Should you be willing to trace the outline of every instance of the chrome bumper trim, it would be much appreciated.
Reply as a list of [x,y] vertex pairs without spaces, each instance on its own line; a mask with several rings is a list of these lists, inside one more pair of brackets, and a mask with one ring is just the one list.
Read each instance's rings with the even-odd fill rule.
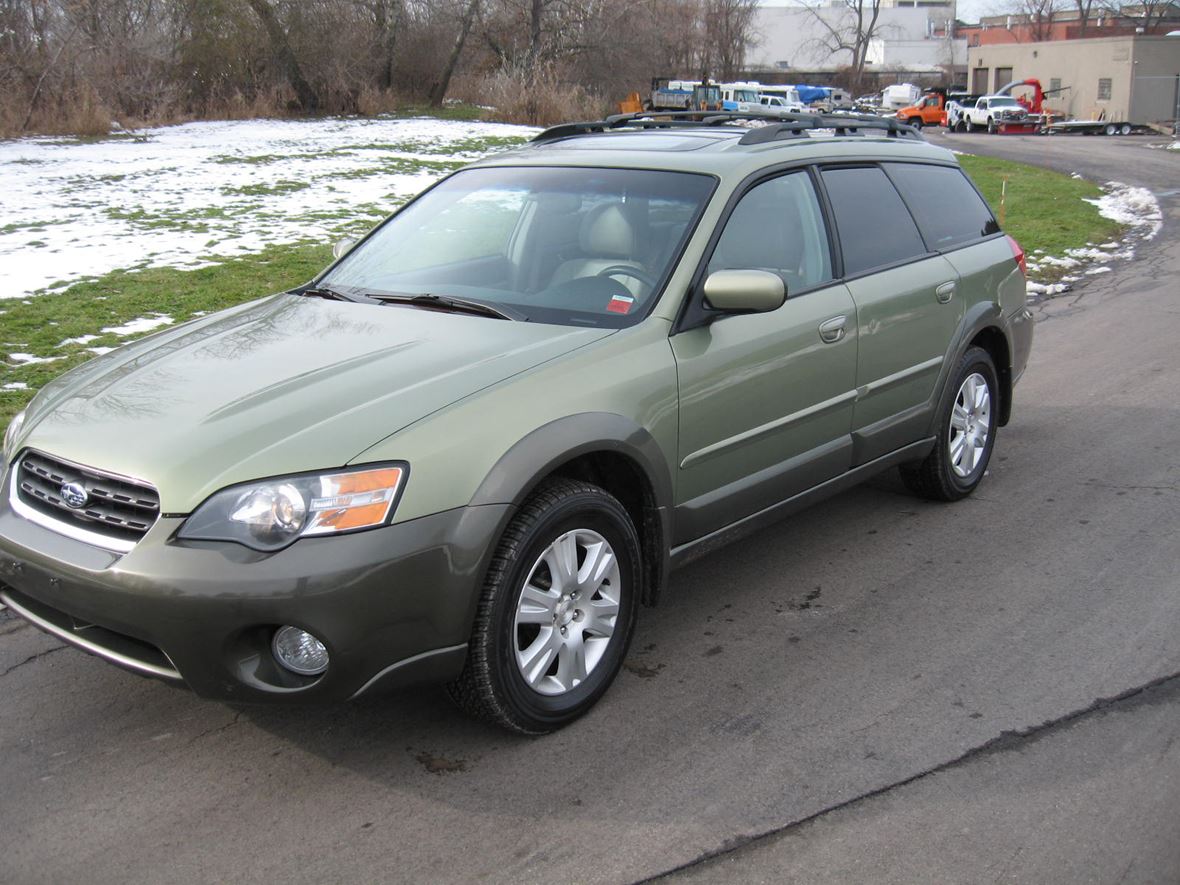
[[155,665],[112,650],[91,641],[74,632],[61,627],[39,616],[17,603],[6,593],[0,590],[0,600],[16,613],[42,630],[60,639],[70,645],[81,649],[125,668],[150,675],[180,682],[182,678],[177,669]]

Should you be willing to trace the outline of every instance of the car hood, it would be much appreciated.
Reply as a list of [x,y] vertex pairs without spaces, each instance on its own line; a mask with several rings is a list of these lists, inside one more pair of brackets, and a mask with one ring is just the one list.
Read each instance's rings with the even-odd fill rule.
[[380,306],[280,295],[153,335],[101,357],[57,379],[36,398],[16,443],[85,465],[149,481],[159,489],[163,513],[186,513],[219,488],[250,479],[342,466],[381,439],[462,398],[609,334],[611,330],[534,324],[390,305]]

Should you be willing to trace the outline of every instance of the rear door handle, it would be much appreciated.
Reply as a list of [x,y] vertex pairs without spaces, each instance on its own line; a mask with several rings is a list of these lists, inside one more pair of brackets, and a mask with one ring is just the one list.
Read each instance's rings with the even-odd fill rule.
[[827,320],[819,325],[819,333],[822,340],[826,343],[835,343],[841,340],[845,334],[845,327],[847,320],[847,316],[839,316]]
[[939,302],[944,304],[950,302],[956,289],[956,281],[948,281],[938,286],[936,290],[936,297]]

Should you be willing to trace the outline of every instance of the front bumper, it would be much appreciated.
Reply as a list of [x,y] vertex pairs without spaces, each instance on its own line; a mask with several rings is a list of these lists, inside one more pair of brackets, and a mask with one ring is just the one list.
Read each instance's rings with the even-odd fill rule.
[[[454,678],[462,670],[481,583],[496,539],[509,515],[510,505],[465,507],[370,531],[328,538],[306,538],[275,554],[262,554],[234,544],[178,541],[174,536],[183,519],[162,517],[132,550],[122,555],[66,537],[15,514],[6,496],[0,503],[0,601],[67,642],[127,668],[188,686],[201,696],[236,701],[337,701],[369,691]],[[269,645],[275,627],[289,623],[314,633],[328,648],[331,664],[322,676],[306,678],[283,670],[274,660]]]

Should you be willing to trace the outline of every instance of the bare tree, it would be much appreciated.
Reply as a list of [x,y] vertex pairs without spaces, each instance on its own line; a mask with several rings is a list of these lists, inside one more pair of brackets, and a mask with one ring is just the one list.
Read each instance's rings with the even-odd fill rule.
[[479,8],[480,0],[468,0],[460,21],[458,34],[449,57],[440,77],[431,92],[430,101],[431,105],[435,107],[441,106],[445,97],[455,70],[470,32]]
[[1019,0],[1019,9],[1029,25],[1029,34],[1033,42],[1041,42],[1051,39],[1052,33],[1052,27],[1057,15],[1061,12],[1064,0]]
[[[843,0],[829,7],[808,6],[825,35],[819,40],[833,54],[845,52],[851,54],[848,69],[849,86],[855,92],[861,92],[867,58],[872,42],[877,37],[882,0]],[[828,17],[824,10],[841,10],[839,15]]]
[[296,99],[301,109],[308,113],[314,113],[319,110],[319,96],[304,76],[297,57],[291,47],[287,34],[268,0],[246,0],[263,24],[269,39],[272,51],[285,72],[288,80],[296,95]]

